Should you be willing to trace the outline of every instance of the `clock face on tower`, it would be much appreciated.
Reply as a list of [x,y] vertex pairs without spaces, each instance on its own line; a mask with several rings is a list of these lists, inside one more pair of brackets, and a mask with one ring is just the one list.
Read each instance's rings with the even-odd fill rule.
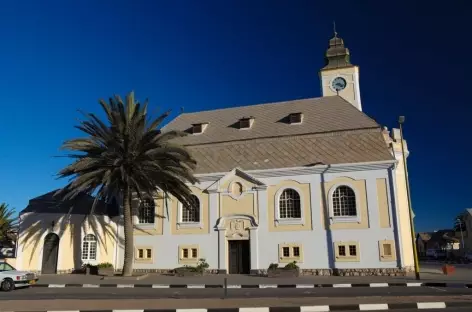
[[345,89],[347,84],[345,79],[341,77],[336,77],[336,78],[332,80],[332,88],[336,91],[338,92],[343,90],[344,89]]

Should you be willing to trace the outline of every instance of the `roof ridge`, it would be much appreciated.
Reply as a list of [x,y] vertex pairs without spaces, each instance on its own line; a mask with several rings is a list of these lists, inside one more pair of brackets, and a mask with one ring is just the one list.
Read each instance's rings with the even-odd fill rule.
[[176,118],[181,116],[186,115],[196,114],[204,112],[216,112],[226,110],[234,109],[238,109],[248,107],[253,107],[269,105],[287,104],[288,103],[301,101],[312,100],[319,100],[325,98],[323,97],[311,97],[307,98],[303,98],[294,100],[279,101],[275,102],[270,102],[254,104],[241,105],[229,107],[213,109],[207,109],[198,111],[179,114]]

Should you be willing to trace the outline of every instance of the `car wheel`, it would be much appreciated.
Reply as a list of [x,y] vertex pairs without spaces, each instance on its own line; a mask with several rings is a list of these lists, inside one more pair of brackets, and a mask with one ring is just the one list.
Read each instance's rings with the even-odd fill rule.
[[1,283],[1,287],[0,287],[2,291],[12,291],[15,287],[15,286],[13,281],[9,279],[6,279]]

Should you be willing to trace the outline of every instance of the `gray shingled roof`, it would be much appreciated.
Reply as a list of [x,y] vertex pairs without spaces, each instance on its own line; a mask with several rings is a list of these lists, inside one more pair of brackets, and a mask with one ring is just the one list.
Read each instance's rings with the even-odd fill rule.
[[[165,126],[163,130],[172,129],[190,132],[192,124],[208,122],[208,126],[203,134],[188,136],[179,140],[180,144],[191,145],[270,137],[308,134],[367,128],[379,128],[380,126],[372,119],[339,96],[325,97],[245,106],[181,114]],[[238,119],[251,116],[255,118],[254,123],[250,130],[239,130],[238,125]],[[289,114],[302,112],[304,116],[303,125],[291,125],[286,121]]]
[[[246,170],[284,168],[306,166],[316,163],[335,164],[393,160],[381,132],[380,125],[339,96],[326,97],[256,105],[181,114],[167,125],[164,130],[178,130],[190,132],[192,124],[208,122],[208,126],[203,134],[191,135],[176,140],[176,142],[187,146],[197,161],[197,173],[208,173],[225,172],[237,167]],[[249,130],[241,130],[237,127],[239,118],[254,117],[255,121]],[[299,125],[292,125],[287,122],[289,114],[303,112],[303,123]]]

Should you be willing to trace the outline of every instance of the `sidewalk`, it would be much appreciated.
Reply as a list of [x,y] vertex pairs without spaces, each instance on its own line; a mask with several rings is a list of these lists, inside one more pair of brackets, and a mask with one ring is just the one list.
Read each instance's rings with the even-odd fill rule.
[[65,285],[76,286],[89,284],[92,285],[115,285],[119,284],[134,285],[206,285],[223,286],[226,277],[228,285],[293,285],[310,284],[314,285],[325,284],[355,284],[388,283],[394,284],[405,283],[439,283],[462,284],[472,284],[472,270],[458,267],[455,274],[449,276],[443,275],[440,269],[436,269],[426,268],[421,271],[421,281],[415,280],[414,276],[400,277],[377,276],[353,277],[327,276],[303,276],[296,278],[273,278],[243,275],[214,275],[187,277],[180,277],[152,274],[140,280],[130,279],[104,279],[100,276],[90,276],[70,274],[66,275],[44,275],[39,278],[38,285]]

